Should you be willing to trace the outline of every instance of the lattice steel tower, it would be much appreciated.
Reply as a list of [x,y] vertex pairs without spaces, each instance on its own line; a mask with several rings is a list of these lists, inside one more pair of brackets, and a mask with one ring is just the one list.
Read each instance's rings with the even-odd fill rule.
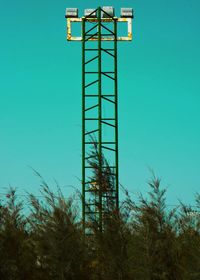
[[[88,223],[91,218],[96,222],[100,231],[102,231],[104,226],[104,219],[105,215],[110,213],[105,213],[105,203],[109,200],[117,210],[119,205],[119,183],[118,150],[118,88],[117,65],[117,41],[132,41],[132,24],[133,12],[132,8],[121,8],[121,18],[115,17],[113,7],[99,7],[96,9],[86,9],[83,17],[78,18],[78,9],[74,8],[66,8],[67,28],[67,41],[82,41],[82,210],[83,222],[86,232]],[[118,36],[119,32],[118,23],[127,22],[127,36]],[[103,178],[105,174],[108,170],[108,166],[103,158],[109,162],[109,170],[112,181],[111,186],[105,185]],[[74,36],[72,34],[74,23],[81,23],[82,33],[80,37]],[[98,157],[98,163],[97,178],[94,177],[94,165],[88,163],[93,159]],[[95,146],[96,154],[93,151]]]

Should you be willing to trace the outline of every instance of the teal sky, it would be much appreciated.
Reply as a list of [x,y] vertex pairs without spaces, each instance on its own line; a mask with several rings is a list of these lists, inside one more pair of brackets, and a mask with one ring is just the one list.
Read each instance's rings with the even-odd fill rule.
[[149,167],[163,179],[163,185],[168,187],[168,204],[175,204],[179,198],[188,203],[193,203],[193,196],[200,188],[200,50],[200,0],[179,0],[91,1],[19,0],[17,1],[0,1],[0,42],[0,126],[1,130],[0,145],[0,192],[4,192],[4,188],[10,185],[18,187],[20,193],[24,193],[24,190],[38,193],[39,181],[33,173],[30,166],[39,171],[52,186],[55,178],[62,187],[65,193],[69,193],[73,190],[70,186],[80,187],[81,165],[81,44],[66,42],[66,24],[64,16],[66,7],[78,7],[81,16],[84,8],[111,5],[115,6],[118,16],[120,7],[134,7],[135,17],[133,27],[134,40],[130,43],[119,43],[118,67],[119,73],[119,114],[120,182],[132,192],[147,191],[146,184],[150,177]]

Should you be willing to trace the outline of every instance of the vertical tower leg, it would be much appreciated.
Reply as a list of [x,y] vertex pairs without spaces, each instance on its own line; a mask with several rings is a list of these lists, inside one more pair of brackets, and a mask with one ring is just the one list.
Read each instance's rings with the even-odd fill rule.
[[119,205],[119,160],[118,141],[118,77],[117,58],[117,22],[115,19],[114,24],[114,39],[115,37],[114,44],[114,63],[115,87],[115,110],[115,154],[116,172],[116,207],[118,211]]
[[82,44],[82,211],[83,227],[84,233],[85,231],[85,20],[83,17],[82,22],[82,39],[83,37]]
[[99,191],[99,230],[102,231],[102,213],[103,209],[102,204],[102,187],[103,189],[102,182],[102,135],[102,68],[101,45],[101,9],[99,6],[98,11],[98,58],[98,131],[99,129],[98,138],[98,145],[99,165],[99,173],[98,171],[99,177],[99,181],[98,185]]

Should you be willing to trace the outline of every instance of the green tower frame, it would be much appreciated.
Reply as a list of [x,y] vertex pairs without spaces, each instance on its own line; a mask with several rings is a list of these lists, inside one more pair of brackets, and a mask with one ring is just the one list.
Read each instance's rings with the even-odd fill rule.
[[[131,18],[118,18],[112,16],[100,7],[99,7],[83,18],[69,18],[67,26],[68,30],[67,33],[69,41],[82,41],[82,214],[84,231],[89,234],[91,219],[96,223],[97,227],[100,232],[104,230],[104,222],[105,216],[110,213],[106,213],[105,203],[109,200],[114,209],[118,212],[119,204],[119,174],[118,137],[118,88],[117,65],[117,41],[131,41],[132,37],[131,27]],[[82,37],[72,37],[71,32],[71,22],[82,22]],[[128,22],[128,37],[118,37],[118,32],[117,28],[118,22]],[[108,169],[107,161],[109,164],[109,174],[112,178],[112,187],[105,187],[104,176]],[[92,173],[95,167],[89,162],[98,158],[97,171],[98,175],[95,179]],[[94,154],[94,147],[96,151]]]
[[[103,202],[103,198],[107,198],[108,192],[104,194],[102,182],[103,169],[108,167],[102,165],[103,150],[106,149],[114,153],[114,160],[111,168],[115,171],[111,175],[115,177],[114,184],[111,195],[117,210],[119,205],[119,185],[118,158],[118,102],[117,94],[118,90],[117,85],[117,23],[115,18],[112,18],[108,15],[110,22],[113,26],[113,31],[104,25],[101,18],[102,9],[99,7],[97,10],[97,23],[93,26],[94,22],[90,20],[90,17],[83,18],[82,27],[82,92],[82,173],[82,191],[83,222],[86,227],[87,216],[91,217],[92,216],[97,223],[100,231],[103,231],[103,217],[104,211]],[[98,182],[90,181],[91,177],[90,171],[88,174],[88,169],[93,168],[93,166],[88,164],[88,160],[91,156],[87,146],[96,145],[97,147],[99,159],[99,178]],[[105,71],[102,66],[102,52],[103,52],[112,57],[113,61],[112,69]],[[103,116],[102,107],[102,101],[111,103],[114,106],[113,115],[108,118]],[[114,139],[111,141],[105,141],[103,135],[103,126],[109,126],[113,129]],[[113,87],[112,92],[107,92],[105,88],[102,85],[102,78],[103,74],[106,79],[111,79],[113,82]],[[112,48],[103,48],[103,42],[102,38],[106,36],[113,36]],[[87,38],[94,38],[98,38],[97,48],[88,48],[87,45],[92,43]],[[95,60],[98,60],[97,68],[92,71],[87,71],[87,66]],[[89,118],[86,115],[89,110],[94,110],[97,106],[98,116]],[[85,83],[89,75],[91,76],[97,75],[97,79],[95,79],[89,83]],[[90,52],[94,53],[93,57],[86,61],[86,52]],[[90,88],[97,83],[97,92],[91,93]],[[94,124],[90,125],[89,122],[97,123],[97,127],[93,127],[96,129],[90,129]],[[86,135],[97,134],[94,138],[89,136],[86,141]],[[93,27],[90,28],[86,28],[86,22]],[[89,197],[96,197],[96,199],[89,200],[88,195],[89,193]],[[93,104],[89,107],[87,107],[86,103]],[[91,102],[87,102],[89,98]]]

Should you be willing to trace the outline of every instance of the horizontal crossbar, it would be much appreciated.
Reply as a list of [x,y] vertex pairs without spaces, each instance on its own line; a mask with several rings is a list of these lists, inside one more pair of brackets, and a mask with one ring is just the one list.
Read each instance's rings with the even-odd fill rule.
[[[86,94],[85,97],[99,97],[99,95],[97,94],[92,94],[94,95],[90,94]],[[101,97],[113,97],[116,95],[107,95],[103,94],[105,95],[101,95]]]
[[[98,118],[85,118],[85,120],[100,120]],[[115,118],[102,118],[101,120],[115,120]]]
[[[99,144],[99,142],[90,142],[88,141],[83,144]],[[116,144],[116,142],[101,142],[101,144]]]

